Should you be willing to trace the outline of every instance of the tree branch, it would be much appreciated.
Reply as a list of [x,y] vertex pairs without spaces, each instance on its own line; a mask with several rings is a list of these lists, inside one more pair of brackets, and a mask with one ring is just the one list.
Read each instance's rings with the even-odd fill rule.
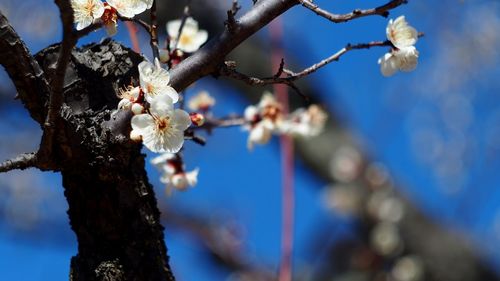
[[310,0],[298,0],[302,6],[304,6],[318,15],[327,19],[335,23],[341,23],[367,16],[375,15],[379,15],[385,17],[389,16],[389,10],[393,9],[403,4],[407,4],[407,0],[394,0],[390,1],[386,4],[375,8],[363,10],[357,9],[350,13],[344,14],[334,14],[322,9],[317,5]]
[[157,17],[156,0],[153,0],[152,6],[150,12],[151,25],[150,32],[150,44],[152,49],[153,57],[159,59],[158,34],[157,36]]
[[32,118],[42,124],[44,116],[44,108],[43,110],[44,100],[50,95],[51,90],[45,74],[38,63],[30,53],[25,44],[9,23],[7,18],[0,12],[0,64],[4,66],[5,70],[12,80],[16,88],[19,97],[29,112]]
[[[259,85],[282,84],[287,85],[295,89],[296,88],[294,81],[309,75],[317,71],[317,70],[334,61],[338,61],[343,55],[352,50],[367,49],[374,47],[392,46],[391,41],[373,41],[373,42],[357,44],[354,45],[348,44],[343,48],[334,54],[327,58],[306,68],[299,72],[294,72],[284,68],[283,63],[281,64],[277,74],[271,77],[262,78],[252,77],[237,71],[234,63],[226,63],[220,67],[219,74],[227,76],[244,82],[249,85]],[[285,73],[289,76],[284,77],[280,77],[281,73]]]
[[[52,87],[52,92],[49,98],[49,103],[47,115],[44,124],[44,131],[40,147],[38,154],[40,159],[44,159],[46,163],[50,163],[48,159],[53,159],[52,154],[56,124],[60,116],[60,110],[64,100],[63,94],[64,90],[64,83],[66,72],[71,56],[71,51],[76,44],[78,39],[78,33],[73,31],[73,24],[74,20],[73,11],[69,0],[54,0],[59,9],[62,25],[63,33],[63,37],[60,48],[54,78],[51,83]],[[84,32],[90,32],[94,27],[92,26]],[[49,166],[44,168],[50,169],[52,165],[49,164]]]
[[23,170],[32,167],[36,167],[37,161],[37,157],[36,153],[26,153],[19,155],[12,159],[7,160],[2,163],[0,163],[0,173],[7,172],[12,170],[19,169]]
[[213,39],[198,51],[171,69],[170,73],[171,77],[170,83],[177,91],[181,91],[194,82],[202,77],[218,72],[219,67],[227,55],[242,42],[280,15],[292,7],[298,4],[298,0],[261,0],[254,5],[253,8],[238,19],[238,29],[232,33],[227,29],[219,36]]

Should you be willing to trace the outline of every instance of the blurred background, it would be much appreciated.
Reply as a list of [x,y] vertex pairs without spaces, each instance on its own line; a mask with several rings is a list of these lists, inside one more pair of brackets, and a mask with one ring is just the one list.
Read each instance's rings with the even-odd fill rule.
[[[383,78],[376,61],[388,50],[379,48],[351,52],[299,83],[300,90],[329,110],[329,122],[323,134],[313,139],[296,141],[295,176],[296,203],[295,210],[294,280],[362,281],[366,280],[423,281],[500,280],[500,179],[497,175],[500,167],[500,2],[495,0],[418,0],[393,10],[389,18],[405,15],[410,24],[426,35],[415,45],[421,53],[416,71]],[[238,128],[216,130],[204,148],[187,141],[184,155],[187,170],[200,168],[199,183],[194,189],[167,197],[157,171],[147,166],[162,211],[171,264],[178,280],[275,280],[279,263],[281,236],[281,159],[278,139],[249,153],[246,147],[247,133]],[[32,170],[0,174],[0,280],[64,280],[68,279],[70,258],[77,253],[76,239],[69,226],[60,175]],[[369,17],[342,24],[333,24],[301,7],[295,7],[283,16],[285,60],[290,69],[299,70],[333,54],[347,44],[384,40],[388,18]],[[0,8],[34,54],[61,39],[60,21],[56,6],[51,0],[1,0]],[[6,159],[22,152],[36,151],[42,132],[15,98],[15,89],[2,68],[0,74],[0,159]],[[237,81],[207,77],[184,92],[187,98],[205,89],[216,98],[215,115],[241,114],[246,106],[258,101],[263,91],[273,88],[248,87]],[[270,60],[271,40],[267,27],[230,54],[241,72],[260,77],[274,74]],[[191,0],[192,14],[212,37],[221,32],[230,0]],[[355,8],[370,8],[386,3],[382,0],[346,1],[318,1],[318,5],[336,13],[350,12]],[[181,17],[185,1],[159,1],[160,33],[165,36],[165,22]],[[113,38],[131,47],[128,29],[119,22],[119,33]],[[150,57],[149,39],[139,30],[140,50]],[[107,35],[99,30],[79,43],[98,42]],[[307,106],[306,102],[290,91],[292,107]],[[251,7],[253,1],[241,0],[242,14]]]

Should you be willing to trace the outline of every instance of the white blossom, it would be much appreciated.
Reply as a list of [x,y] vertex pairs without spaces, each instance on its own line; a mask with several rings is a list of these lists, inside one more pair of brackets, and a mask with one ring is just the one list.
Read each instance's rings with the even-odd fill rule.
[[192,124],[188,113],[180,109],[174,109],[172,101],[166,94],[160,94],[151,99],[150,104],[149,113],[136,115],[131,119],[132,130],[135,135],[140,135],[145,147],[154,152],[161,152],[176,153],[181,149],[184,142],[184,131]]
[[80,30],[92,24],[94,20],[98,19],[103,15],[104,11],[104,4],[99,0],[71,0],[71,5],[74,12],[74,20],[76,24],[76,29]]
[[268,143],[272,136],[273,130],[272,131],[273,126],[271,122],[268,120],[262,120],[250,128],[249,136],[247,142],[247,146],[249,150],[253,150],[254,144],[258,144],[262,145]]
[[186,19],[183,27],[181,35],[179,37],[179,31],[182,21],[181,19],[175,20],[168,22],[166,26],[168,34],[171,39],[171,47],[172,49],[176,47],[181,50],[185,52],[190,53],[197,51],[201,45],[205,43],[208,37],[207,31],[199,29],[197,21],[190,17]]
[[183,164],[175,154],[171,153],[163,153],[151,160],[151,163],[157,167],[162,173],[160,180],[162,183],[166,184],[167,190],[167,194],[171,195],[170,194],[173,187],[174,188],[181,191],[185,191],[189,186],[194,187],[197,183],[197,177],[200,170],[197,168],[189,172],[185,172],[184,169],[185,168]]
[[268,143],[273,133],[280,132],[280,127],[283,123],[283,115],[281,106],[270,92],[265,92],[257,106],[251,105],[246,108],[244,113],[244,117],[248,124],[243,128],[249,131],[249,136],[247,142],[248,149],[252,150],[255,144],[264,144]]
[[387,77],[394,75],[398,70],[406,72],[412,71],[417,67],[418,61],[419,53],[413,45],[409,47],[401,48],[402,49],[393,50],[389,53],[387,53],[379,59],[380,68],[383,75]]
[[173,103],[177,103],[179,96],[175,89],[169,86],[170,79],[169,72],[162,68],[158,60],[155,60],[155,65],[147,61],[143,61],[138,65],[140,85],[145,94],[146,100],[151,103],[151,101],[155,96],[160,95],[164,95],[169,96]]
[[142,13],[143,12],[147,9],[151,8],[153,1],[154,0],[107,0],[107,3],[111,6],[116,9],[118,13],[124,17],[131,18],[138,14]]
[[408,72],[413,70],[417,67],[419,53],[414,46],[418,39],[418,34],[417,30],[409,25],[404,16],[400,16],[395,20],[390,20],[387,26],[386,31],[387,38],[393,44],[394,48],[378,60],[382,74],[387,77],[395,74],[398,70]]
[[119,98],[121,99],[119,103],[118,104],[118,109],[127,109],[125,110],[131,109],[132,105],[138,100],[140,93],[141,89],[138,87],[128,87],[127,90],[120,90]]
[[390,20],[388,24],[386,29],[386,33],[387,37],[396,48],[402,48],[411,46],[415,45],[418,39],[418,33],[415,28],[411,27],[405,19],[405,16],[400,16],[395,20]]
[[291,114],[288,119],[284,122],[280,128],[284,134],[289,134],[295,136],[309,137],[313,137],[319,135],[323,130],[327,117],[326,113],[317,105],[311,105],[307,110],[302,108],[298,109]]
[[215,99],[206,91],[201,91],[195,96],[189,99],[188,103],[188,107],[190,110],[197,111],[206,111],[215,105]]
[[[164,178],[163,176],[160,180],[162,183],[169,184],[176,189],[181,191],[185,191],[189,186],[194,187],[197,183],[197,179],[199,171],[199,169],[197,168],[193,170],[194,171],[177,173],[173,175],[169,178]],[[168,185],[167,188],[168,190]]]

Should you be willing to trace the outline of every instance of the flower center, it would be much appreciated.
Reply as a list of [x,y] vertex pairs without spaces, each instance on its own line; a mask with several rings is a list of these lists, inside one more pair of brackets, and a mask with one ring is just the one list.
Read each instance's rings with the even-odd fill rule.
[[191,36],[185,34],[181,34],[179,41],[180,44],[183,45],[188,45],[192,43],[192,41],[193,41]]
[[157,130],[162,133],[168,129],[170,124],[170,118],[168,117],[159,117],[161,118],[157,118],[156,122]]
[[266,105],[263,111],[263,117],[267,118],[275,122],[281,117],[281,108],[277,106],[272,105],[268,105],[267,107]]
[[95,4],[92,0],[88,0],[86,4],[85,8],[88,12],[90,16],[93,16],[93,12],[95,5]]
[[155,94],[155,88],[151,83],[147,83],[146,89],[149,94]]

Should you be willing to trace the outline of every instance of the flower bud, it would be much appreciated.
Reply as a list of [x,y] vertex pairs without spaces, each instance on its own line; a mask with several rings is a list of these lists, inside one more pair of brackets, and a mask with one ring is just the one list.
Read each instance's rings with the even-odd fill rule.
[[164,49],[159,49],[159,59],[161,63],[166,63],[170,60],[170,56],[168,50]]
[[142,137],[137,131],[133,130],[130,133],[130,139],[133,141],[138,142],[142,141]]
[[132,111],[134,115],[138,115],[143,113],[144,109],[144,108],[141,104],[137,103],[133,103],[131,107],[131,111]]
[[194,113],[190,113],[190,117],[192,122],[195,126],[202,126],[204,124],[205,120],[205,116],[199,113],[193,112]]

